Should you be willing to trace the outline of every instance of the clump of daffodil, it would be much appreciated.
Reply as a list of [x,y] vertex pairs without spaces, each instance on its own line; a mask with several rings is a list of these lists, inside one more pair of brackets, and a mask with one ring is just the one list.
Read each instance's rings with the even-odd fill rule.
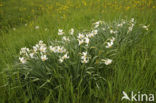
[[[89,74],[90,75],[96,72],[96,76],[101,74],[99,72],[97,73],[96,71],[101,68],[106,67],[106,68],[114,62],[115,62],[115,59],[111,59],[117,57],[118,57],[116,52],[118,52],[118,50],[122,44],[127,43],[127,44],[132,41],[129,37],[133,34],[133,30],[136,26],[137,28],[136,22],[133,17],[131,20],[121,20],[121,22],[117,22],[113,25],[105,23],[104,21],[98,21],[94,23],[92,28],[90,30],[86,30],[83,32],[79,32],[77,35],[72,27],[68,32],[63,31],[63,29],[58,29],[58,33],[60,40],[49,41],[45,43],[41,40],[31,48],[23,47],[20,51],[19,60],[23,66],[35,63],[40,63],[39,66],[40,67],[44,68],[48,71],[47,75],[52,74],[54,73],[50,71],[60,72],[60,70],[62,72],[75,71],[73,70],[84,68],[84,72]],[[145,32],[149,30],[149,25],[141,25],[141,29]],[[52,69],[54,68],[57,69],[56,71]],[[40,27],[36,27],[37,30]],[[33,64],[32,68],[35,68]],[[30,67],[31,69],[31,66],[27,66]],[[46,29],[45,32],[47,31]],[[42,68],[41,71],[43,70]],[[73,72],[68,72],[71,73]]]
[[[20,75],[24,75],[22,79],[26,82],[33,81],[36,83],[33,84],[45,89],[44,86],[48,89],[55,88],[62,88],[64,83],[66,83],[65,80],[69,80],[74,86],[72,87],[76,88],[80,83],[88,87],[90,86],[90,82],[93,88],[100,88],[101,85],[97,84],[104,80],[109,68],[109,74],[112,69],[113,72],[113,65],[118,63],[115,63],[119,56],[121,47],[126,46],[137,41],[140,36],[139,33],[149,32],[149,25],[142,25],[137,30],[138,25],[135,26],[136,22],[133,17],[131,20],[121,20],[121,22],[106,23],[103,21],[99,21],[95,22],[90,30],[78,31],[78,32],[72,28],[66,32],[62,29],[58,29],[58,40],[54,39],[56,40],[48,41],[44,42],[41,40],[33,46],[29,48],[25,47],[21,48],[18,59],[19,59],[20,64],[19,68],[22,69]],[[43,29],[44,33],[48,31]],[[59,89],[55,89],[56,91]],[[135,39],[131,38],[134,37]]]

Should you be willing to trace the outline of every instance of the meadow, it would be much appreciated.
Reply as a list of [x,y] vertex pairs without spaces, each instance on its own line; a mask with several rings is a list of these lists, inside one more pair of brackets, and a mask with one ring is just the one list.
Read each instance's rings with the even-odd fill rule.
[[[130,103],[130,101],[125,100],[121,101],[122,95],[123,97],[122,91],[129,93],[132,91],[150,94],[156,92],[156,70],[155,63],[156,49],[155,45],[156,35],[156,0],[30,0],[2,0],[0,4],[1,9],[0,12],[0,74],[0,103]],[[31,51],[36,44],[42,47],[43,51],[38,55],[43,58],[34,60],[28,59],[28,64],[21,64],[25,62],[23,58],[19,60],[21,48],[27,47]],[[56,46],[62,46],[66,48],[66,54],[51,54],[51,52],[59,52],[53,48]],[[94,32],[94,27],[96,23],[99,24],[98,33],[92,33],[97,34],[95,38],[89,38],[86,34]],[[117,29],[118,35],[113,35],[113,30],[117,28],[116,25],[124,21],[126,22],[122,29]],[[62,44],[62,36],[58,35],[59,29],[64,31],[59,33],[70,39],[70,44],[63,42]],[[134,31],[130,33],[128,32],[128,26],[134,23]],[[81,37],[80,33],[85,34],[85,42],[81,47]],[[53,47],[47,50],[47,57],[44,56],[44,49],[50,48],[51,45]],[[69,32],[69,31],[72,27],[74,31],[72,37]],[[106,62],[106,57],[113,61]],[[62,56],[63,60],[59,60],[60,56]],[[85,43],[90,44],[86,47]],[[69,41],[66,37],[63,39]],[[109,39],[112,44],[108,43]],[[115,36],[115,42],[113,39]],[[108,44],[108,47],[104,47]],[[147,27],[144,28],[145,24]]]

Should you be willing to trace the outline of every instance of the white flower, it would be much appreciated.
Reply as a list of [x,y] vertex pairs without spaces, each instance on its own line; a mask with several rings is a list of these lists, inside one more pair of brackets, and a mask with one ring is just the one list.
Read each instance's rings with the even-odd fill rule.
[[45,54],[47,47],[43,46],[42,46],[40,48],[40,52],[44,52]]
[[59,46],[52,47],[54,46],[49,46],[50,51],[56,53],[65,53],[66,51],[67,50],[63,47]]
[[39,45],[42,45],[43,43],[43,41],[41,39],[39,42]]
[[111,28],[110,33],[112,34],[116,34],[117,32],[118,31],[113,31]]
[[112,61],[111,59],[102,59],[101,61],[105,63],[105,65],[109,65],[113,62]]
[[132,31],[133,29],[134,28],[130,26],[128,29],[128,32]]
[[85,35],[79,33],[78,38],[79,46],[84,43],[88,44],[86,45],[87,47],[90,41],[89,38],[94,36],[93,32],[90,33]]
[[69,59],[69,57],[67,53],[66,54],[61,57],[60,56],[59,62],[62,63],[65,59]]
[[98,28],[100,24],[99,20],[97,23],[96,21],[94,28]]
[[41,39],[37,45],[36,43],[36,47],[38,47],[38,48],[42,46],[42,47],[46,47],[46,43],[45,45]]
[[126,24],[126,21],[122,19],[122,24]]
[[58,46],[57,49],[58,49],[58,53],[62,53],[66,52],[66,48],[65,50],[64,47],[62,47]]
[[134,24],[132,22],[131,27],[134,27]]
[[67,41],[69,42],[70,40],[68,37],[64,36],[63,35],[62,40]]
[[58,35],[63,35],[64,34],[63,29],[58,29]]
[[118,27],[122,27],[124,25],[122,23],[117,25]]
[[84,43],[84,40],[78,40],[79,44],[79,46]]
[[69,59],[69,57],[67,53],[61,58],[64,59]]
[[27,63],[26,62],[26,59],[23,57],[19,57],[20,62],[23,64]]
[[34,53],[31,53],[29,54],[31,58],[34,58]]
[[115,40],[114,36],[113,38],[112,36],[111,42],[114,42]]
[[110,42],[107,42],[106,48],[111,48],[114,43],[115,39],[113,36],[110,40]]
[[87,52],[82,52],[82,56],[81,59],[83,59],[87,58]]
[[131,18],[131,22],[134,22],[134,18]]
[[89,42],[89,38],[85,38],[85,42],[88,46]]
[[35,26],[35,29],[39,29],[39,26]]
[[95,36],[98,32],[98,30],[93,30],[92,32]]
[[111,29],[110,32],[112,34],[115,32]]
[[104,23],[104,21],[98,21],[93,24],[95,25],[94,28],[98,28],[100,24]]
[[89,61],[89,57],[86,55],[89,53],[85,52],[82,52],[81,61],[81,63],[88,63]]
[[83,39],[85,36],[83,34],[79,33],[78,38],[79,39]]
[[111,42],[107,42],[106,48],[111,48],[113,44],[112,40]]
[[37,46],[33,46],[33,52],[36,53],[38,49],[38,47]]
[[41,55],[41,59],[42,61],[46,61],[48,59],[46,55]]
[[141,27],[148,31],[149,24],[148,26],[144,25]]
[[27,26],[27,24],[24,25]]
[[52,52],[54,52],[54,47],[53,46],[49,46],[49,50]]
[[38,48],[39,48],[39,44],[36,44],[35,47]]
[[25,54],[23,55],[27,55],[27,52],[28,54],[30,50],[28,49],[30,48],[23,47],[25,48],[21,48],[20,55]]
[[89,62],[89,59],[84,59],[80,62],[82,63],[86,63],[85,64]]
[[59,60],[60,64],[61,63],[64,61],[61,57]]
[[53,47],[51,46],[49,47],[51,52],[57,53],[58,51],[58,46]]
[[75,29],[71,28],[70,33],[72,36],[74,34],[74,30]]
[[106,65],[108,65],[112,63],[112,60],[110,59],[106,59],[105,62]]
[[58,51],[58,47],[54,47],[50,50],[53,50],[54,53],[57,53]]
[[88,34],[85,36],[90,38],[93,37],[94,37],[94,33],[92,32]]

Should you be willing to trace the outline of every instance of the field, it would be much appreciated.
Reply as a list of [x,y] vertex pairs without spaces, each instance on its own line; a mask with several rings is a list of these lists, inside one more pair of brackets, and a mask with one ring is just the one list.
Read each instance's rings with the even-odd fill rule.
[[[0,3],[0,48],[0,103],[131,103],[127,100],[120,101],[123,95],[122,90],[129,94],[133,91],[137,94],[155,94],[156,90],[156,49],[155,45],[156,37],[156,0],[2,0]],[[41,40],[48,46],[52,44],[65,46],[69,52],[69,61],[67,56],[63,65],[56,61],[58,58],[51,54],[46,62],[46,58],[42,58],[43,64],[37,61],[30,60],[27,65],[20,64],[19,57],[21,48],[26,47],[31,48]],[[102,32],[103,26],[111,30],[116,29],[116,24],[124,20],[128,23],[130,21],[135,24],[133,33],[128,34],[126,27],[120,30],[120,35],[115,37],[114,47],[106,49],[103,45],[106,40],[101,38],[108,37],[110,39],[112,34],[106,30],[104,34]],[[91,40],[90,49],[82,46],[74,46],[77,42],[77,35],[81,32],[85,33],[91,31],[94,24],[92,24],[98,21],[104,21],[104,23],[99,30],[97,38]],[[71,44],[65,43],[58,43],[54,40],[61,40],[60,34],[58,36],[58,30],[62,28],[68,38],[68,32],[72,27],[74,30],[74,34],[69,40],[73,40]],[[86,50],[91,55],[89,63],[83,63],[88,61],[82,61],[77,58],[80,56],[85,55],[85,51],[79,56],[79,51]],[[99,63],[99,59],[107,56],[113,59],[113,63],[107,66]],[[98,51],[97,50],[92,50],[92,48],[102,49]],[[141,103],[146,103],[145,98]],[[39,76],[32,73],[40,73]],[[38,71],[32,71],[38,68]],[[83,72],[86,70],[90,70],[91,71]],[[43,68],[48,70],[46,72]],[[104,80],[98,79],[103,78]],[[104,59],[105,65],[106,63]]]

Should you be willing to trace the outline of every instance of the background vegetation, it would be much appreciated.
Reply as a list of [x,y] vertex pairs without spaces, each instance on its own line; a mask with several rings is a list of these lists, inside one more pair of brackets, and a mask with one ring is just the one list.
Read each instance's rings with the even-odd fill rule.
[[[155,49],[156,31],[156,1],[154,0],[2,0],[0,4],[0,45],[0,71],[2,71],[0,75],[0,103],[38,103],[43,102],[47,103],[50,101],[51,95],[53,91],[46,93],[43,91],[39,91],[32,86],[27,86],[24,88],[20,85],[22,81],[14,80],[14,76],[8,80],[7,75],[11,75],[13,73],[8,71],[6,75],[3,71],[11,70],[16,62],[18,61],[18,55],[20,48],[25,46],[30,47],[35,44],[41,39],[45,41],[52,40],[57,38],[57,31],[60,27],[66,31],[72,28],[79,30],[89,29],[92,23],[99,20],[103,20],[107,22],[113,21],[117,19],[130,18],[134,18],[141,24],[150,24],[150,29],[152,32],[148,35],[141,38],[141,41],[129,47],[123,46],[120,50],[120,54],[116,63],[112,67],[115,71],[111,76],[109,75],[107,79],[107,86],[104,86],[100,93],[98,92],[101,96],[101,99],[96,98],[91,102],[104,103],[121,103],[121,92],[124,90],[128,92],[133,91],[140,91],[144,93],[154,93],[156,89],[156,82],[155,77],[156,71],[155,64],[156,62],[155,57],[156,47]],[[80,98],[75,94],[68,94],[69,90],[71,90],[72,84],[70,84],[70,81],[66,81],[69,83],[66,87],[70,87],[64,91],[60,90],[59,93],[60,96],[53,102],[62,103],[62,101],[65,103],[69,103],[69,96],[73,95],[70,102],[76,101],[79,103],[86,103],[91,101],[88,98],[96,97],[94,89],[90,94],[85,97]],[[5,85],[13,81],[12,85]],[[39,30],[34,28],[39,25]],[[43,97],[41,102],[40,97]]]

